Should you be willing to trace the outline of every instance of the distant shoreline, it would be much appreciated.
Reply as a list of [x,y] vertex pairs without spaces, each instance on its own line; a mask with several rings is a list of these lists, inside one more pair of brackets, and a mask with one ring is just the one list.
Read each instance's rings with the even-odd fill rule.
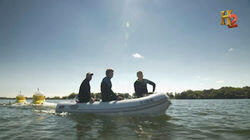
[[170,98],[179,99],[250,99],[250,87],[246,86],[241,88],[231,87],[222,87],[219,89],[198,90],[192,91],[194,90],[189,90],[179,93],[174,93],[176,94],[171,93],[167,93],[167,94]]
[[[221,87],[220,89],[196,90],[195,91],[191,90],[184,91],[180,93],[175,93],[169,92],[165,93],[171,98],[169,99],[250,99],[250,87],[248,86],[246,86],[241,88],[231,87]],[[46,100],[59,100],[74,99],[77,95],[77,93],[71,93],[70,95],[66,96],[61,96],[63,97],[58,96],[50,97],[45,97]],[[117,95],[121,96],[126,99],[130,99],[135,98],[134,93],[132,96],[128,93],[117,93]],[[101,98],[101,93],[91,93],[91,96],[98,100],[102,99]],[[17,98],[1,97],[0,98],[1,99],[15,99]],[[32,97],[26,97],[26,99],[32,99]]]

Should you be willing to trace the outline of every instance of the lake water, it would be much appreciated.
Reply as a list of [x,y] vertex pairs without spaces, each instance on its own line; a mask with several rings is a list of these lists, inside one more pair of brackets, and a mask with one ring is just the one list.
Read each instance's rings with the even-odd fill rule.
[[[121,140],[136,139],[213,139],[244,139],[250,139],[250,99],[234,100],[172,100],[172,104],[166,113],[166,115],[155,117],[142,116],[140,117],[118,116],[112,116],[78,115],[55,114],[55,106],[53,105],[41,108],[28,106],[16,106],[4,105],[4,103],[13,102],[15,100],[0,100],[0,140],[13,139],[59,139],[57,140],[66,139],[117,139]],[[55,103],[65,101],[61,100],[48,100],[47,102]]]

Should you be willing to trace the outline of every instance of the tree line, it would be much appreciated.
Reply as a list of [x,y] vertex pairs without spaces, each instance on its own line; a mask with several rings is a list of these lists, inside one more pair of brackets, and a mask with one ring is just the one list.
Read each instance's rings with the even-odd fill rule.
[[194,90],[196,91],[190,90],[184,91],[180,93],[167,93],[167,94],[170,98],[177,99],[250,99],[250,87],[246,86],[241,88],[231,87],[223,87],[219,89],[200,90]]
[[[180,93],[175,93],[169,92],[165,93],[172,99],[250,99],[250,87],[246,86],[241,88],[231,87],[222,87],[219,89],[198,90],[190,90],[184,91]],[[135,98],[135,94],[131,95],[128,93],[118,93],[118,95],[119,95],[126,99],[130,99]],[[77,93],[72,93],[68,96],[65,96],[61,98],[59,96],[58,99],[72,99],[76,97]],[[97,100],[101,100],[101,93],[91,93],[91,96],[95,98]]]
[[[184,91],[180,93],[175,93],[169,92],[165,93],[172,99],[250,99],[250,87],[246,86],[241,88],[231,87],[223,87],[219,89],[198,90],[190,90]],[[74,99],[77,95],[77,93],[71,93],[70,95],[61,97],[60,96],[50,97],[46,97],[46,99]],[[133,95],[131,95],[128,93],[117,93],[117,95],[121,96],[125,99],[131,99],[135,97],[133,93]],[[97,101],[100,100],[101,100],[101,93],[91,93],[91,96],[95,98]],[[0,99],[16,99],[14,98],[0,97]],[[27,99],[32,99],[32,97],[27,97]]]

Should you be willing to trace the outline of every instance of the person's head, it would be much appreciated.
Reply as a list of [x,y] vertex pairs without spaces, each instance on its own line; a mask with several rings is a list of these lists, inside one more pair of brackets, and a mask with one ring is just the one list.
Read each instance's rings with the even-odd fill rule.
[[138,71],[137,74],[138,79],[143,79],[143,72],[142,71]]
[[89,71],[86,75],[86,79],[90,81],[92,78],[92,77],[94,74],[90,72]]
[[112,78],[113,76],[113,74],[114,70],[112,69],[107,69],[106,71],[106,75],[107,77]]

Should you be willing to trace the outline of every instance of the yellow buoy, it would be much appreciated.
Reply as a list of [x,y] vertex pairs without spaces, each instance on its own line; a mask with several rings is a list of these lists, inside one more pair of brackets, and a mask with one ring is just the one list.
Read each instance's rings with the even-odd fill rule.
[[22,95],[18,95],[17,97],[16,95],[16,103],[25,103],[26,101],[26,97]]
[[26,97],[20,93],[22,92],[20,91],[19,95],[16,96],[16,103],[25,103],[26,101]]
[[35,91],[35,94],[33,96],[33,102],[31,103],[36,104],[43,104],[44,101],[45,103],[45,97],[42,93],[42,92],[39,91],[39,88],[36,93]]

